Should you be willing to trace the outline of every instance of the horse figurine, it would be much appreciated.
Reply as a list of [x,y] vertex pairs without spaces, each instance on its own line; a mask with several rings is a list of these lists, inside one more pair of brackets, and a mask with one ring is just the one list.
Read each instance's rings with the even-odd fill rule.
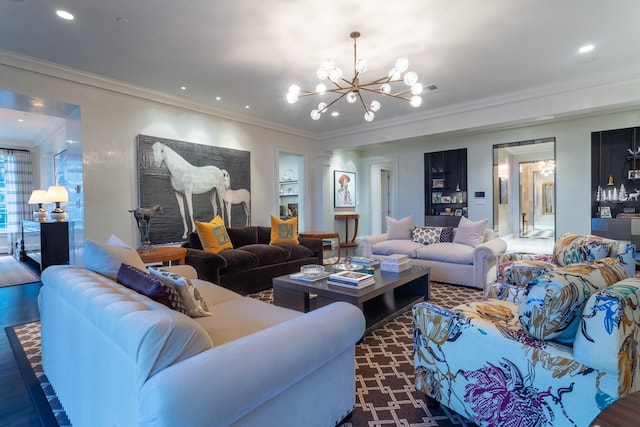
[[240,189],[234,190],[230,189],[230,175],[224,168],[222,171],[225,190],[224,189],[223,198],[226,206],[227,216],[231,222],[231,207],[235,204],[242,204],[244,208],[246,219],[246,226],[250,225],[251,196],[249,191],[245,189]]
[[149,232],[151,219],[157,214],[162,214],[162,207],[159,205],[155,205],[150,208],[137,208],[128,212],[132,212],[136,220],[141,237],[141,245],[138,251],[141,252],[149,252],[154,250],[154,249],[149,240]]
[[[182,219],[184,232],[182,238],[186,239],[188,234],[187,215],[191,225],[191,230],[195,230],[195,223],[193,215],[193,195],[206,193],[211,191],[210,199],[213,209],[214,217],[218,215],[218,203],[220,207],[220,211],[224,211],[224,202],[222,198],[225,191],[222,171],[215,166],[211,165],[199,167],[191,164],[171,148],[159,142],[155,142],[152,147],[154,167],[159,168],[164,161],[171,175],[171,184],[174,190]],[[187,212],[185,212],[184,199],[187,204]],[[225,219],[226,224],[230,219]]]

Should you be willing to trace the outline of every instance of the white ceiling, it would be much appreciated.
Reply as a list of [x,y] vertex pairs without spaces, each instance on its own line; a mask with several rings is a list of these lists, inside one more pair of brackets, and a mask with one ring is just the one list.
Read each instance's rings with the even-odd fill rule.
[[[417,111],[399,99],[381,99],[382,108],[376,115],[376,123],[408,114],[425,115],[441,110],[466,108],[500,98],[521,99],[640,76],[640,47],[638,29],[640,2],[636,0],[421,0],[327,0],[322,2],[306,0],[197,0],[187,1],[145,0],[69,0],[54,2],[43,0],[0,0],[0,49],[24,55],[263,120],[318,134],[364,125],[362,106],[341,100],[335,107],[341,114],[336,118],[327,115],[317,122],[308,115],[321,98],[302,98],[297,104],[288,104],[285,99],[288,86],[294,82],[309,90],[316,86],[315,71],[323,59],[332,58],[350,78],[353,64],[353,44],[348,34],[355,29],[363,33],[358,42],[358,56],[368,58],[369,69],[363,79],[384,76],[399,56],[406,56],[424,84],[436,84],[439,90],[424,95],[423,104]],[[55,7],[64,7],[75,15],[75,21],[64,21],[55,16]],[[588,43],[595,45],[594,51],[582,56],[577,49]]]

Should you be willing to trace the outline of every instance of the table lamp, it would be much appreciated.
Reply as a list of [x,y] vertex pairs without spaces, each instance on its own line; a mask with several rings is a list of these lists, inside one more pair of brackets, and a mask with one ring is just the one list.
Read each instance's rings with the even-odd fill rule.
[[47,191],[39,189],[40,190],[33,190],[33,191],[27,203],[30,204],[37,204],[38,208],[33,211],[33,216],[35,221],[39,221],[41,222],[46,220],[47,212],[43,207],[43,203],[46,203],[46,199]]
[[55,221],[63,221],[66,219],[67,213],[60,207],[60,203],[64,203],[68,202],[68,194],[67,189],[63,186],[50,186],[46,193],[46,203],[55,203],[56,207],[51,211],[51,219]]

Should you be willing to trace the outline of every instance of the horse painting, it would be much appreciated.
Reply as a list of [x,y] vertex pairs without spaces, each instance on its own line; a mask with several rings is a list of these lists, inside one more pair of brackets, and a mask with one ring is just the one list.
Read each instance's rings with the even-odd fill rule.
[[249,191],[245,189],[240,189],[234,190],[230,189],[230,174],[224,169],[222,170],[225,189],[223,195],[223,199],[225,203],[227,212],[227,218],[231,218],[231,207],[235,204],[242,204],[244,208],[246,219],[246,226],[250,225],[251,196]]
[[[171,176],[171,184],[174,190],[183,224],[183,239],[186,239],[189,231],[187,218],[191,226],[191,230],[195,230],[195,222],[193,216],[193,195],[211,192],[210,197],[211,204],[213,208],[214,216],[218,215],[218,206],[219,204],[221,213],[225,211],[223,197],[225,191],[223,173],[218,167],[211,165],[198,167],[191,164],[171,148],[159,142],[155,142],[152,147],[154,167],[158,168],[165,162]],[[186,212],[184,203],[186,199],[187,210]],[[229,221],[226,217],[225,224]]]

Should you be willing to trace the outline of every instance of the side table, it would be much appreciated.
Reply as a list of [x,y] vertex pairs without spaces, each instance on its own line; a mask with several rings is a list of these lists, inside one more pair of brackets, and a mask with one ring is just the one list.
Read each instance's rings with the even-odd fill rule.
[[167,246],[163,246],[157,247],[151,252],[138,252],[144,264],[157,263],[162,263],[163,265],[184,264],[186,256],[186,249],[181,247]]
[[[338,245],[336,250],[337,254],[336,260],[333,264],[339,262],[340,258],[340,248],[339,239],[340,241],[339,233],[334,231],[308,231],[304,232],[300,232],[299,235],[300,237],[320,239],[320,240],[327,239],[338,239]],[[334,251],[334,248],[328,249],[324,249],[323,247],[323,251]]]
[[637,426],[640,415],[640,391],[635,392],[630,394],[617,400],[605,409],[594,419],[590,425],[592,427],[626,427]]
[[[352,213],[350,214],[335,214],[334,217],[337,220],[345,220],[345,241],[340,243],[339,242],[339,246],[344,247],[352,247],[357,246],[357,242],[355,242],[358,230],[358,226],[359,214]],[[354,232],[350,241],[349,239],[349,220],[354,219]]]

